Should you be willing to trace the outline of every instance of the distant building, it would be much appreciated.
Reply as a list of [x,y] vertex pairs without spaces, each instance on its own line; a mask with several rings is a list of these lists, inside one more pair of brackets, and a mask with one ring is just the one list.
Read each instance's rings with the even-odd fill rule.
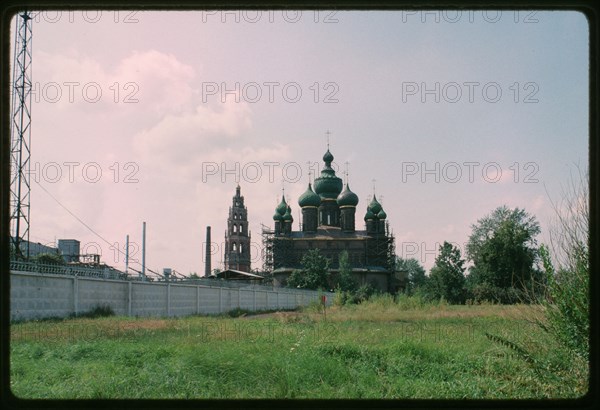
[[294,231],[292,227],[293,221],[291,208],[283,196],[273,215],[274,231],[264,231],[265,268],[273,273],[275,286],[285,286],[288,276],[296,269],[300,269],[303,255],[310,249],[317,249],[330,260],[330,269],[335,275],[339,268],[339,256],[342,251],[347,251],[354,279],[360,284],[369,284],[382,291],[396,291],[403,287],[402,276],[394,272],[395,252],[394,236],[390,232],[385,211],[374,195],[366,210],[364,217],[365,230],[356,230],[356,209],[359,202],[358,196],[350,190],[348,183],[344,185],[331,166],[334,158],[328,148],[323,157],[325,164],[320,176],[314,180],[314,190],[309,182],[307,189],[298,199],[302,214],[301,230]]
[[50,246],[39,243],[26,241],[27,240],[21,240],[19,246],[23,255],[29,255],[29,257],[33,257],[42,254],[54,254],[58,255],[60,250],[53,246]]
[[247,272],[229,269],[216,273],[216,279],[223,279],[232,281],[236,281],[242,283],[256,284],[260,284],[264,279],[262,276]]
[[67,263],[74,262],[79,262],[80,252],[80,241],[73,239],[58,239],[58,249],[63,258]]
[[244,204],[244,198],[241,194],[241,189],[238,184],[236,188],[236,193],[232,200],[232,205],[229,209],[229,216],[227,222],[227,230],[225,233],[225,241],[224,258],[225,270],[229,269],[238,271],[247,272],[251,272],[251,253],[250,246],[251,236],[248,227],[248,215],[246,206]]

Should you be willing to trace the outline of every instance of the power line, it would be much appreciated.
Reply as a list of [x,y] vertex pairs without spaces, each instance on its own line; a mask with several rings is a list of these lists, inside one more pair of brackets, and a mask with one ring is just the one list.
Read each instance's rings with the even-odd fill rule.
[[[63,204],[51,193],[42,185],[34,179],[34,182],[45,192],[60,206],[79,222],[95,235],[111,247],[114,245],[97,232],[80,218]],[[142,264],[135,259],[131,260],[130,259],[130,263],[141,265]],[[146,269],[152,273],[161,277],[163,276],[146,267]],[[125,252],[121,251],[118,246],[116,248],[117,252],[125,256]]]

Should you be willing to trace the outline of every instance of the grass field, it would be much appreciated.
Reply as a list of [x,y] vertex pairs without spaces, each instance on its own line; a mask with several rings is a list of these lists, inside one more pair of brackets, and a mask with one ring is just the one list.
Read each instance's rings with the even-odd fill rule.
[[[178,319],[143,319],[116,317],[20,323],[11,326],[11,389],[20,398],[443,398],[576,398],[587,392],[587,364],[559,349],[550,336],[524,319],[534,314],[535,308],[524,306],[452,306],[442,305],[404,306],[381,298],[359,305],[329,308],[324,316],[315,306],[299,312],[284,312],[242,317],[190,317]],[[492,340],[485,333],[511,341],[527,351],[529,355]]]

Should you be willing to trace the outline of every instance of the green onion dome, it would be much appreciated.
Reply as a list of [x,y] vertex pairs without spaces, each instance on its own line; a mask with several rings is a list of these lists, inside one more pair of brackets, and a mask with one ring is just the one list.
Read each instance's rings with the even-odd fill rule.
[[273,216],[273,220],[276,221],[282,221],[283,216],[280,214],[278,213],[280,212],[275,212],[275,214]]
[[357,206],[357,205],[359,201],[358,197],[355,193],[350,190],[348,184],[346,184],[344,191],[340,193],[338,197],[337,198],[337,202],[339,206]]
[[324,169],[321,172],[321,176],[315,179],[314,184],[315,191],[321,198],[336,199],[341,192],[343,187],[343,183],[341,179],[335,175],[335,171],[331,167],[331,163],[334,158],[328,149],[323,158],[325,165]]
[[291,213],[291,209],[288,204],[285,214],[282,216],[282,220],[284,221],[288,221],[293,222],[293,218]]
[[321,204],[321,200],[320,196],[315,193],[312,188],[310,182],[307,189],[300,197],[298,201],[299,206],[302,207],[312,206],[317,207]]
[[367,209],[367,211],[364,218],[365,221],[369,220],[373,220],[375,217],[375,216],[371,210]]
[[383,220],[387,218],[387,215],[383,209],[377,214],[378,219]]
[[375,215],[376,215],[382,210],[382,206],[381,205],[377,200],[374,194],[373,197],[373,198],[368,207],[368,211],[369,210]]
[[280,203],[276,208],[276,212],[278,213],[282,216],[284,215],[286,211],[288,206],[285,200],[285,198],[282,194],[282,199]]

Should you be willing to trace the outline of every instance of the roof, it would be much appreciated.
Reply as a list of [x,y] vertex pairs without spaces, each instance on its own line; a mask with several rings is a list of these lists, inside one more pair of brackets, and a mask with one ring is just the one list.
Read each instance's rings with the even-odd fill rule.
[[320,225],[315,232],[292,231],[288,238],[297,239],[323,240],[330,239],[365,239],[371,237],[366,231],[344,232],[340,227]]
[[[383,267],[379,266],[367,266],[363,268],[351,268],[351,273],[381,273],[390,274],[393,273]],[[276,269],[272,272],[273,274],[284,273],[290,273],[295,270],[299,269],[301,268],[285,267],[281,267]],[[340,270],[337,268],[331,268],[327,270],[330,272],[337,272]]]
[[262,276],[243,271],[228,269],[218,273],[216,277],[220,278],[232,280],[260,280],[264,279]]

